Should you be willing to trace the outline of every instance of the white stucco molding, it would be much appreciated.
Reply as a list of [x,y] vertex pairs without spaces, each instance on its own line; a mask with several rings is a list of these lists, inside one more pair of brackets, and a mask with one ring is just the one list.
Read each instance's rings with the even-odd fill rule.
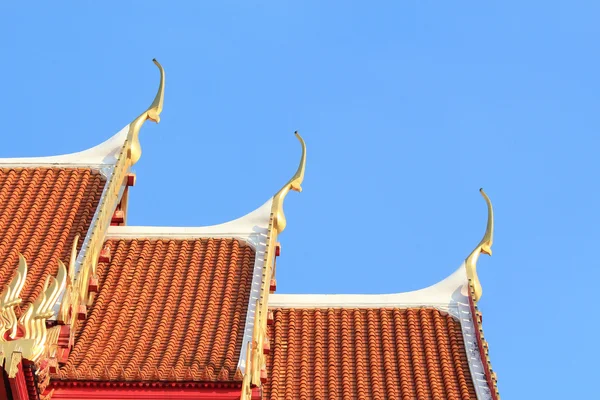
[[116,164],[118,156],[124,145],[129,129],[129,124],[104,142],[89,149],[74,153],[61,155],[36,157],[14,158],[0,158],[0,167],[39,167],[43,166],[52,167],[88,167],[93,166],[99,168],[104,166]]
[[459,316],[469,367],[476,392],[478,400],[493,400],[492,394],[486,379],[485,372],[481,355],[479,351],[473,318],[468,299],[466,303],[459,303]]
[[408,292],[389,294],[272,294],[269,298],[269,306],[273,308],[400,308],[431,307],[449,313],[458,319],[458,303],[468,301],[466,289],[467,278],[464,263],[455,272],[443,280],[433,285],[423,289]]

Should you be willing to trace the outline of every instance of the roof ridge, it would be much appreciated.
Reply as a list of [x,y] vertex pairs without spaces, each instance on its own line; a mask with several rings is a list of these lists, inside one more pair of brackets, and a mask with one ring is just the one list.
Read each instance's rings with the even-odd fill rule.
[[381,294],[272,294],[269,299],[269,307],[274,308],[361,308],[397,307],[431,306],[446,310],[451,307],[455,307],[458,302],[468,303],[468,296],[467,287],[468,281],[464,262],[454,273],[437,283],[421,289],[405,292]]
[[129,129],[129,124],[105,141],[95,146],[81,151],[59,155],[31,157],[20,157],[0,158],[0,167],[10,166],[31,167],[56,166],[64,167],[69,166],[78,167],[103,166],[113,166],[118,160],[119,154],[125,143]]
[[257,228],[266,228],[269,222],[273,198],[269,198],[266,202],[256,209],[241,217],[219,224],[195,227],[187,226],[180,227],[168,226],[110,226],[105,234],[106,239],[114,239],[121,238],[125,239],[142,238],[176,238],[187,239],[209,237],[241,237],[245,238],[258,233]]

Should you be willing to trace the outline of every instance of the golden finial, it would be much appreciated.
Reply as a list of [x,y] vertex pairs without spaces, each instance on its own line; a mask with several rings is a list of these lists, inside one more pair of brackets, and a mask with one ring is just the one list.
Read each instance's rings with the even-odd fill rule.
[[154,100],[147,110],[145,111],[130,124],[128,139],[130,141],[129,156],[131,160],[131,165],[135,164],[141,156],[141,146],[139,142],[139,132],[144,122],[149,119],[157,123],[160,121],[160,114],[163,108],[164,98],[165,73],[163,68],[159,62],[154,58],[153,61],[160,71],[160,82],[158,90]]
[[158,67],[161,75],[161,78],[157,94],[154,99],[148,110],[148,119],[158,123],[160,122],[160,113],[162,112],[164,99],[164,89],[165,75],[164,70],[160,63],[155,59],[153,59],[154,64]]
[[483,253],[491,256],[492,252],[491,248],[493,243],[493,238],[494,220],[492,204],[489,198],[481,188],[480,191],[487,204],[488,212],[488,219],[485,233],[481,241],[466,259],[465,263],[469,284],[473,286],[474,300],[476,303],[480,298],[482,294],[482,287],[479,281],[476,270],[477,266],[477,262],[480,254]]
[[301,185],[304,178],[306,159],[306,146],[304,140],[296,130],[295,134],[301,144],[302,152],[300,162],[297,170],[293,177],[277,192],[273,198],[274,226],[278,233],[280,233],[286,228],[286,221],[283,209],[283,202],[290,189],[301,193],[302,189]]

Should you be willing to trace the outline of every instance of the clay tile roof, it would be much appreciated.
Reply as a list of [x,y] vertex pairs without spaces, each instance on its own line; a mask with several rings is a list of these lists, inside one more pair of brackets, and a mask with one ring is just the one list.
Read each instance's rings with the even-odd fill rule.
[[388,308],[352,309],[348,308],[308,309],[283,308],[274,310],[274,324],[270,326],[271,351],[267,359],[267,366],[269,379],[264,389],[265,399],[446,399],[476,399],[476,395],[469,368],[459,321],[447,314],[431,308],[392,309]]
[[21,293],[23,303],[17,313],[21,312],[41,291],[47,274],[56,274],[58,268],[57,259],[67,263],[74,238],[78,233],[83,240],[87,232],[99,202],[105,182],[104,177],[96,171],[85,168],[0,168],[0,287],[4,287],[12,278],[18,263],[18,253],[22,252],[28,262],[28,271],[26,283]]
[[255,254],[253,249],[242,242],[232,239],[191,239],[187,240],[137,239],[118,240],[113,238],[104,244],[110,248],[111,262],[98,264],[99,291],[85,321],[76,332],[75,343],[65,366],[61,368],[59,378],[71,380],[170,381],[231,381],[235,379],[242,341],[251,285]]

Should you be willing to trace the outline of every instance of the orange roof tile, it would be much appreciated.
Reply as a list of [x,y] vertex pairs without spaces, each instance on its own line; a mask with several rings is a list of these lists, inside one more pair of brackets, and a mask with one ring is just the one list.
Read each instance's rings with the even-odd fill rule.
[[477,399],[471,376],[459,321],[447,314],[431,308],[386,309],[305,309],[283,308],[274,310],[274,323],[270,328],[271,351],[267,358],[268,375],[269,379],[264,389],[265,399],[439,399]]
[[98,264],[99,291],[89,312],[88,319],[81,324],[75,336],[75,344],[65,365],[60,371],[59,379],[140,381],[151,380],[174,381],[223,381],[242,380],[237,370],[251,285],[255,254],[253,249],[242,242],[232,239],[192,239],[186,240],[140,239],[114,240],[106,241],[111,250],[111,262]]
[[[22,253],[27,260],[28,268],[26,283],[21,293],[22,305],[17,310],[18,315],[41,291],[47,274],[55,275],[58,268],[57,259],[67,263],[74,238],[78,233],[83,238],[86,234],[100,199],[105,182],[104,178],[99,172],[84,168],[0,168],[0,286],[4,287],[12,278],[18,263],[18,252]],[[79,240],[80,247],[84,240]]]

